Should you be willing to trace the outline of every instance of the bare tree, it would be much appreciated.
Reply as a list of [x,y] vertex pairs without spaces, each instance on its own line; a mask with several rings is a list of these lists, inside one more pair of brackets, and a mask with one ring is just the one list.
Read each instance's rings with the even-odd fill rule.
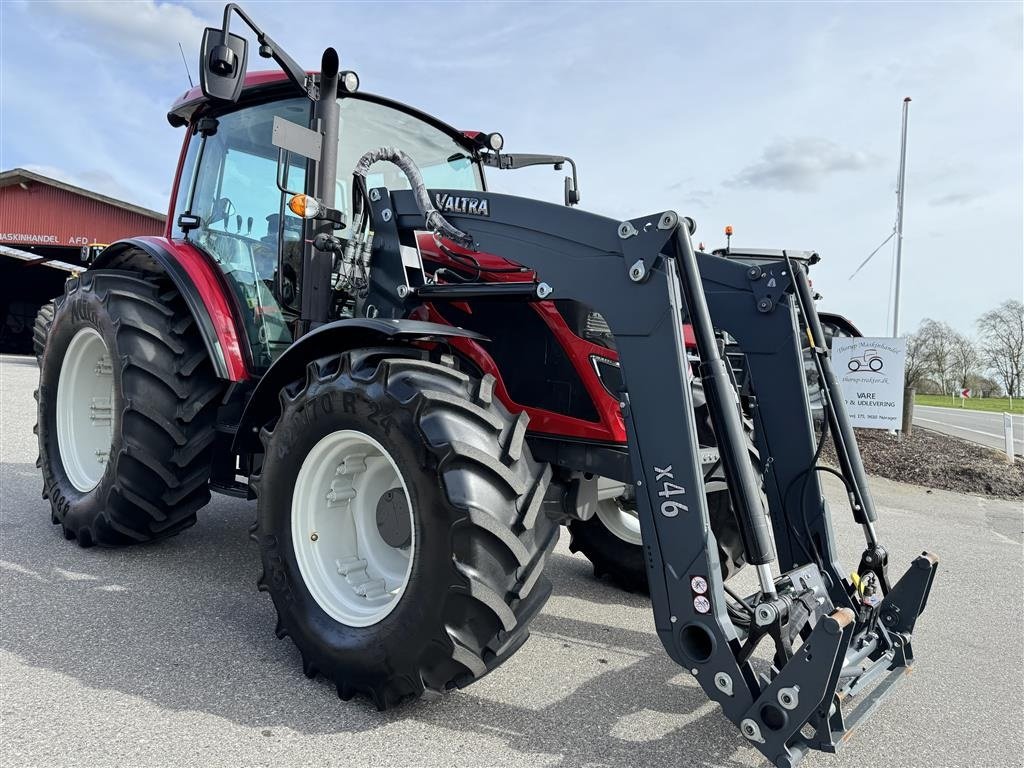
[[970,388],[970,380],[979,372],[980,356],[975,342],[964,334],[953,332],[951,340],[951,370],[959,388],[963,389]]
[[956,331],[946,323],[925,318],[915,335],[919,337],[921,362],[923,366],[923,374],[935,382],[943,393],[950,393],[955,383],[956,375],[954,360],[954,352],[955,346],[954,337],[958,335]]
[[1004,302],[996,308],[983,314],[977,322],[981,344],[983,361],[998,378],[1009,395],[1013,397],[1021,396],[1024,373],[1024,303],[1012,299]]
[[906,388],[919,387],[928,372],[926,363],[925,348],[925,339],[919,331],[908,335],[907,340],[904,375]]

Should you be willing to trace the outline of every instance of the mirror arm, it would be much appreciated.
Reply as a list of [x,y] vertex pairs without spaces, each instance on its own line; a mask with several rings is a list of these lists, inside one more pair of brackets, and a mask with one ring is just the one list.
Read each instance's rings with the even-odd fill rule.
[[579,201],[579,188],[576,164],[572,158],[565,156],[553,155],[487,152],[482,152],[479,156],[481,163],[486,166],[506,170],[541,165],[550,165],[560,171],[565,163],[569,163],[571,167],[571,198],[567,187],[566,194],[566,205],[576,205]]
[[578,190],[577,166],[573,159],[566,157],[565,161],[569,163],[571,167],[572,171],[573,186]]
[[235,3],[230,3],[225,6],[222,33],[222,43],[227,45],[231,12],[235,12],[252,31],[256,35],[257,41],[260,45],[260,55],[265,58],[272,58],[295,84],[302,89],[311,100],[315,101],[319,100],[319,89],[301,66],[289,55],[268,35]]
[[320,89],[305,72],[303,68],[282,49],[265,33],[258,32],[257,39],[261,46],[260,54],[264,56],[264,50],[279,64],[293,82],[305,91],[308,97],[313,101],[318,101],[320,97]]
[[484,165],[501,169],[514,169],[539,165],[547,165],[558,166],[566,162],[572,163],[572,160],[564,156],[535,154],[509,153],[505,154],[488,152],[489,153],[481,153],[481,159]]

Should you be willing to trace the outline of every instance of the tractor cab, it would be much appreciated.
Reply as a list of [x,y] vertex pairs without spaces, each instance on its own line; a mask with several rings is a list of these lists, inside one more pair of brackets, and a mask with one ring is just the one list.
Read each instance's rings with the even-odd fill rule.
[[[260,72],[249,75],[238,104],[221,105],[207,101],[195,89],[173,106],[168,119],[176,125],[188,124],[189,130],[177,177],[174,209],[169,225],[171,238],[187,241],[209,254],[227,279],[240,317],[244,320],[249,351],[255,370],[265,369],[303,330],[303,266],[311,256],[315,222],[296,213],[289,204],[297,195],[324,196],[315,187],[315,162],[294,152],[283,151],[274,138],[282,125],[307,126],[314,118],[311,101],[295,94],[283,76]],[[351,227],[352,207],[351,170],[363,153],[381,146],[402,147],[420,168],[428,187],[460,190],[484,190],[484,178],[479,157],[480,141],[403,104],[366,94],[339,93],[338,169],[333,196],[340,216],[333,234],[345,240]],[[409,182],[396,167],[377,165],[367,178],[368,186],[408,190]],[[330,306],[330,318],[351,316],[360,290],[366,290],[366,267],[356,270],[342,306]],[[335,284],[342,277],[332,268]]]

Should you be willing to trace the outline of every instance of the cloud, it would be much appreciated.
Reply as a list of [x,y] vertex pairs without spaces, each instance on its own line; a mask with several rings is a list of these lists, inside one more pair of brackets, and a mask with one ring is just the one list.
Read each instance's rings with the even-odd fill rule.
[[205,25],[189,8],[165,2],[159,3],[152,0],[139,0],[129,3],[85,2],[62,1],[54,6],[57,11],[75,19],[93,38],[106,43],[115,51],[127,51],[141,58],[152,61],[165,61],[176,49],[179,41],[189,50],[197,47]]
[[708,208],[711,201],[715,199],[716,195],[714,190],[700,184],[699,180],[691,176],[676,180],[664,187],[664,198],[671,201],[675,205],[680,206],[684,205],[693,207]]
[[[100,169],[87,169],[80,172],[73,172],[61,167],[32,163],[26,163],[23,167],[27,170],[76,186],[103,194],[116,199],[147,207],[147,202],[141,201],[138,193],[120,181],[110,172]],[[157,206],[156,210],[160,210],[163,206]]]
[[736,176],[724,182],[726,186],[737,188],[772,189],[791,191],[814,191],[826,177],[835,173],[863,170],[875,164],[876,159],[867,152],[848,150],[826,139],[811,137],[776,140],[765,148],[760,159],[740,171]]
[[707,189],[688,189],[684,195],[678,198],[670,198],[680,205],[693,206],[705,209],[710,207],[711,202],[715,200],[715,194],[713,190]]
[[946,206],[953,205],[960,206],[972,204],[988,196],[984,193],[965,191],[960,192],[953,192],[933,198],[929,200],[929,205],[934,206]]

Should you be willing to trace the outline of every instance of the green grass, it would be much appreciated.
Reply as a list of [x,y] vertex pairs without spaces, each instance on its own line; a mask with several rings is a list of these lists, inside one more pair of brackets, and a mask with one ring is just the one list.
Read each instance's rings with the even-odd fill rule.
[[1014,397],[1011,408],[1009,398],[974,398],[962,400],[958,397],[954,397],[946,395],[932,395],[916,394],[915,403],[919,405],[950,407],[960,408],[962,403],[964,409],[995,412],[1010,412],[1016,414],[1024,414],[1024,399]]

